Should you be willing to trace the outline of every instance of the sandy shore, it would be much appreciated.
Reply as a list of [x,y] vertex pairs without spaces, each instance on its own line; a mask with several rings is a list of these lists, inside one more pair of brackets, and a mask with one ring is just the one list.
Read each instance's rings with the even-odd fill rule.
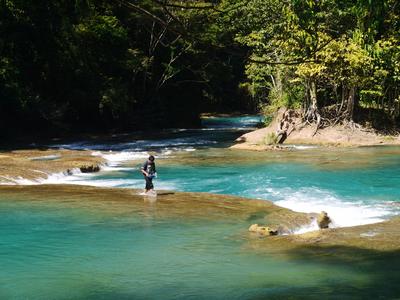
[[[376,132],[370,129],[363,128],[359,126],[341,125],[332,126],[316,130],[316,125],[310,125],[300,126],[302,120],[294,118],[290,121],[293,125],[294,130],[291,130],[289,135],[282,145],[286,144],[327,146],[340,147],[375,146],[376,145],[400,145],[400,135],[384,135]],[[261,151],[283,149],[274,145],[268,145],[268,135],[275,134],[279,128],[279,121],[282,117],[284,110],[281,110],[268,127],[252,131],[243,135],[236,140],[237,143],[230,148],[236,149],[253,150]]]
[[23,150],[0,152],[0,184],[12,183],[14,179],[19,178],[30,179],[47,178],[48,174],[62,172],[66,173],[77,168],[88,172],[98,170],[100,165],[106,161],[101,157],[91,155],[91,151],[59,150],[47,150]]

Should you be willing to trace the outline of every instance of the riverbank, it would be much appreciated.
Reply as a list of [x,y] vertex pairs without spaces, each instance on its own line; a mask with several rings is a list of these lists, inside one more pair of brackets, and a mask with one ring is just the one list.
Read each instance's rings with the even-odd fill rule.
[[26,150],[6,151],[0,152],[0,184],[14,184],[20,180],[31,180],[45,179],[50,175],[56,173],[72,174],[77,171],[85,173],[95,172],[100,170],[100,166],[105,163],[105,159],[99,156],[93,156],[91,151],[84,151],[57,149],[58,150],[48,149],[43,150],[37,149]]
[[[310,145],[336,147],[353,147],[364,146],[387,145],[400,145],[400,134],[394,135],[385,135],[375,131],[370,128],[365,128],[356,124],[336,125],[317,129],[315,125],[310,125],[304,124],[296,112],[281,109],[277,114],[271,123],[267,127],[255,130],[245,134],[236,139],[237,144],[233,145],[231,149],[254,150],[258,151],[271,150],[280,150],[285,149],[285,145]],[[274,139],[283,130],[287,136],[282,145],[277,145]]]

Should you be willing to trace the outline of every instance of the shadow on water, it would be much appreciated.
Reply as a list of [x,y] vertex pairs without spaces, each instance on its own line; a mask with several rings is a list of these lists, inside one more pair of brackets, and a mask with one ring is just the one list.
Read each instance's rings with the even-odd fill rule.
[[167,128],[156,130],[138,130],[127,132],[103,132],[66,134],[32,135],[18,137],[8,140],[0,140],[0,152],[6,152],[16,150],[43,150],[63,148],[74,150],[79,150],[86,149],[107,151],[111,150],[116,151],[130,150],[135,151],[155,151],[162,150],[166,147],[183,147],[192,146],[197,148],[222,147],[233,144],[234,140],[243,134],[252,130],[262,122],[262,116],[258,115],[245,115],[235,116],[228,116],[210,117],[203,119],[201,126],[197,126],[188,128]]
[[[267,279],[263,281],[257,280],[253,283],[249,280],[245,283],[238,282],[234,287],[223,289],[192,287],[185,286],[185,282],[164,283],[164,281],[156,283],[152,286],[140,291],[134,290],[118,290],[96,284],[87,287],[81,296],[85,299],[222,299],[250,299],[254,300],[271,299],[399,299],[400,293],[400,251],[394,251],[386,252],[349,247],[337,246],[329,247],[306,246],[294,248],[288,251],[283,251],[294,264],[315,265],[315,270],[311,273],[304,272],[304,277],[316,277],[319,273],[322,278],[309,281],[305,280],[303,284],[291,282],[289,276],[287,284],[275,283]],[[332,268],[339,268],[353,275],[349,280],[337,273],[330,274]]]
[[258,221],[262,223],[264,221],[266,217],[269,213],[268,211],[257,211],[257,212],[250,214],[246,221],[251,222],[256,222]]
[[[313,264],[317,265],[322,269],[321,278],[317,285],[303,286],[292,286],[289,281],[287,287],[275,289],[267,286],[258,288],[253,294],[242,298],[251,299],[322,299],[365,299],[399,299],[400,293],[400,250],[390,251],[381,251],[343,246],[300,246],[283,252],[288,258],[298,263]],[[354,274],[353,278],[345,282],[343,277],[339,275],[335,278],[332,276],[323,276],[330,273],[332,269],[339,267]]]

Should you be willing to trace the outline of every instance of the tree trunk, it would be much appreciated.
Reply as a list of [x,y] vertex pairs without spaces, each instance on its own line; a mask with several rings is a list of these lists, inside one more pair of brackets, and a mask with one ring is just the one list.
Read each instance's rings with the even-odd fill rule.
[[283,90],[282,77],[280,68],[278,68],[275,75],[275,84],[276,90],[278,93],[280,99],[282,99],[283,95]]
[[317,90],[316,83],[313,79],[307,84],[308,96],[310,97],[307,97],[305,107],[305,111],[304,116],[305,120],[311,123],[312,123],[316,122],[319,116],[318,110],[317,97]]
[[352,121],[353,119],[354,110],[355,102],[355,93],[356,89],[353,85],[353,87],[351,87],[348,94],[347,103],[347,112],[346,116],[349,121]]
[[309,86],[310,86],[308,81],[306,81],[305,84],[305,100],[302,104],[302,106],[303,116],[305,120],[305,118],[308,111],[308,109],[310,105],[310,99]]
[[310,95],[311,105],[311,109],[314,113],[317,109],[317,91],[316,82],[313,80],[310,85]]
[[317,88],[316,81],[312,80],[307,84],[309,96],[309,99],[307,99],[307,106],[304,118],[305,122],[311,124],[315,123],[316,125],[315,131],[314,131],[313,135],[315,135],[319,128],[321,121],[321,117],[318,110],[317,93]]

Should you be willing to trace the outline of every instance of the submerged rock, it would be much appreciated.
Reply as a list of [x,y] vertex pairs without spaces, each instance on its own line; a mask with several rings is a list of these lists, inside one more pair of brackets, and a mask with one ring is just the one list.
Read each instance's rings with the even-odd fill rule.
[[258,224],[253,224],[249,227],[249,231],[252,232],[256,232],[258,227]]
[[317,223],[320,229],[322,229],[329,228],[329,224],[332,222],[330,218],[326,212],[324,211],[323,211],[318,215],[317,222]]
[[249,231],[252,232],[256,233],[263,236],[269,236],[278,235],[278,229],[266,226],[260,226],[257,224],[253,224],[249,227]]
[[267,235],[271,236],[274,235],[278,235],[278,230],[270,227],[260,226],[257,231],[258,234],[263,235]]

